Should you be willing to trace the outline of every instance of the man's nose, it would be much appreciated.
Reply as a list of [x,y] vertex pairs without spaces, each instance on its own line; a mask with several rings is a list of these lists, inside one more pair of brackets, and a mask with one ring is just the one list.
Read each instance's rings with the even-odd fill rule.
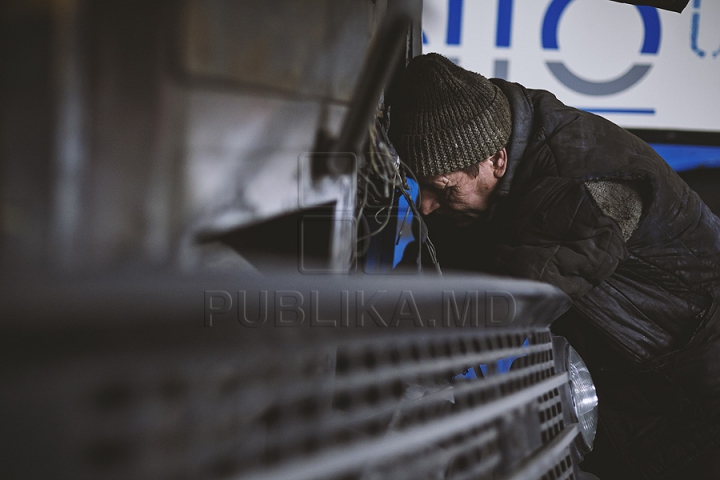
[[422,190],[421,192],[422,200],[421,198],[420,211],[422,215],[428,215],[440,207],[440,205],[435,195],[431,191]]

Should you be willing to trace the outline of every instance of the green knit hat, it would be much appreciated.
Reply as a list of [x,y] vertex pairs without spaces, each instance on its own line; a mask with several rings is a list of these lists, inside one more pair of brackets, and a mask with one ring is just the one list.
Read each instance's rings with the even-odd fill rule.
[[508,100],[499,88],[482,75],[465,70],[442,55],[432,53],[412,58],[402,75],[397,97],[391,107],[389,136],[401,159],[407,163],[418,176],[432,176],[462,169],[488,158],[506,146],[511,132],[511,114]]

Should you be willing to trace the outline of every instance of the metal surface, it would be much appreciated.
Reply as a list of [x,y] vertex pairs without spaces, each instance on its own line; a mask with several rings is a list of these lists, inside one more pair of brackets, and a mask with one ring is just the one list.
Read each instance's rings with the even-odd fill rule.
[[573,463],[570,457],[570,446],[578,434],[577,426],[572,426],[565,430],[547,446],[542,455],[539,455],[531,460],[528,465],[507,479],[510,480],[525,480],[536,479],[547,480],[551,479],[560,480],[566,480],[574,478],[575,473],[572,467]]
[[[547,323],[568,305],[567,297],[548,285],[472,275],[447,275],[430,283],[424,276],[405,276],[400,287],[396,277],[359,275],[331,276],[292,275],[287,272],[184,278],[143,273],[118,277],[25,277],[16,273],[3,279],[0,339],[2,387],[0,391],[0,460],[12,478],[176,478],[357,478],[505,478],[530,465],[566,461],[556,456],[557,439],[576,432],[565,419],[567,404],[560,408],[561,393],[568,385],[567,373],[557,373]],[[481,317],[483,298],[502,290],[516,303],[516,316],[501,325]],[[517,356],[509,373],[490,368],[476,380],[451,379],[463,370]],[[447,292],[454,293],[459,314],[468,298],[468,321],[460,328],[452,317],[445,327],[442,313],[452,311]],[[480,321],[473,327],[472,311],[477,308]],[[229,305],[212,300],[231,297]],[[268,306],[262,307],[263,292],[267,292]]]
[[[319,135],[337,136],[371,40],[387,9],[385,0],[300,1],[284,0],[158,2],[97,0],[41,3],[11,0],[2,12],[6,73],[2,80],[1,152],[3,221],[2,228],[2,263],[9,266],[53,265],[62,270],[101,270],[143,265],[168,266],[187,272],[226,267],[247,269],[249,264],[228,248],[197,244],[198,240],[334,201],[341,210],[353,210],[353,177],[349,174],[323,177],[301,185],[302,157],[312,151]],[[342,242],[333,239],[333,258],[352,255],[339,247],[353,244],[351,232],[341,231]]]
[[349,111],[337,142],[334,148],[338,152],[359,152],[362,142],[365,138],[368,126],[372,120],[383,90],[400,61],[404,60],[401,54],[405,43],[408,29],[412,20],[407,12],[399,11],[392,17],[387,17],[381,25],[377,33],[372,46],[369,51],[354,94]]
[[229,0],[188,1],[183,12],[182,31],[183,46],[180,55],[181,73],[190,81],[224,85],[234,88],[255,89],[272,94],[287,93],[313,98],[324,98],[348,102],[359,74],[363,58],[377,21],[382,18],[384,2],[344,0],[247,0],[240,2]]
[[[504,415],[510,415],[516,410],[531,405],[539,396],[568,382],[567,374],[560,374],[520,392],[454,415],[449,414],[437,420],[427,422],[415,427],[389,435],[379,440],[356,444],[349,448],[332,448],[320,455],[314,456],[300,462],[293,463],[283,468],[257,474],[244,475],[237,478],[252,480],[289,480],[293,479],[306,480],[330,478],[360,469],[369,463],[381,463],[418,450],[424,450],[429,446],[465,431],[478,427],[485,426]],[[480,436],[485,441],[497,440],[498,433],[493,431]],[[420,474],[413,466],[405,466],[415,475]],[[572,439],[577,432],[572,430],[566,434]],[[406,473],[403,478],[414,478]],[[533,478],[526,475],[520,478]],[[563,447],[568,445],[562,442]]]
[[[230,309],[223,313],[214,310],[215,327],[238,328],[236,292],[245,290],[248,303],[255,310],[259,292],[268,291],[269,319],[264,325],[271,331],[274,324],[273,309],[275,292],[297,292],[306,315],[303,324],[307,328],[311,322],[310,309],[315,307],[321,321],[325,311],[342,313],[342,320],[335,314],[339,326],[355,326],[362,324],[365,329],[402,325],[414,328],[422,324],[421,331],[429,335],[432,324],[436,327],[463,325],[467,327],[547,327],[551,321],[569,308],[570,299],[557,288],[545,283],[466,273],[449,273],[441,278],[418,275],[304,275],[296,271],[279,268],[263,274],[248,272],[234,272],[221,275],[199,275],[187,276],[142,270],[121,275],[76,275],[71,277],[45,272],[40,275],[17,271],[3,274],[0,295],[5,320],[2,327],[29,331],[53,327],[74,328],[100,327],[104,329],[135,328],[150,320],[160,325],[171,324],[178,318],[202,319],[204,315],[204,296],[206,291],[225,291],[235,298]],[[64,312],[62,323],[45,312]],[[91,313],[103,316],[101,325]],[[182,323],[183,328],[198,325]],[[328,328],[329,333],[343,328]]]

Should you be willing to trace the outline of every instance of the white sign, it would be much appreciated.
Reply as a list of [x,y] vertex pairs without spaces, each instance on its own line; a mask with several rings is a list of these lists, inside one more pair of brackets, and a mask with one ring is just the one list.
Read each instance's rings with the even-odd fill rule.
[[676,130],[720,131],[720,0],[691,0],[682,14],[647,7],[616,3],[608,0],[425,0],[423,16],[424,53],[435,52],[445,55],[463,67],[490,77],[499,77],[520,83],[527,87],[549,90],[566,104],[597,113],[624,127]]

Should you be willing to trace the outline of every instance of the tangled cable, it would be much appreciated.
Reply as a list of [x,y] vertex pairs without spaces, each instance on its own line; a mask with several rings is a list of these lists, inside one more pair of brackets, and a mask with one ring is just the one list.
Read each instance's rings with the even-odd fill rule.
[[[376,207],[380,207],[374,215],[375,221],[381,225],[374,230],[361,236],[356,240],[359,244],[382,232],[388,225],[391,218],[397,191],[403,196],[419,225],[418,252],[417,263],[421,266],[422,245],[425,245],[437,273],[443,275],[437,260],[435,247],[428,235],[428,229],[419,211],[418,206],[421,202],[420,192],[417,204],[412,198],[411,191],[406,179],[408,175],[419,185],[418,180],[411,168],[401,160],[393,150],[387,136],[385,128],[376,121],[370,125],[369,132],[367,162],[357,171],[362,181],[357,184],[361,186],[362,194],[358,202],[359,207],[356,219],[359,225],[362,221],[367,225],[366,218],[362,215],[370,203]],[[378,218],[384,211],[385,213],[382,221]],[[404,224],[408,216],[407,211],[402,223]],[[356,251],[363,251],[359,247]],[[397,237],[395,244],[399,241]]]

